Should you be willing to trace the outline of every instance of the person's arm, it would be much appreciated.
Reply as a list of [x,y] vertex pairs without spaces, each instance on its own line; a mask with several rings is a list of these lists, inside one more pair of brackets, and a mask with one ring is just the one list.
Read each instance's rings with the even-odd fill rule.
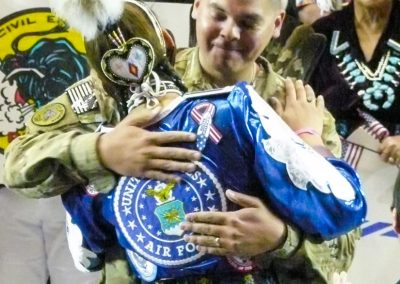
[[[96,150],[96,141],[99,133],[87,133],[77,130],[65,133],[60,131],[53,131],[50,133],[24,135],[13,142],[8,148],[6,153],[5,176],[6,184],[11,188],[29,197],[35,198],[48,197],[61,194],[77,184],[92,184],[96,190],[101,191],[105,189],[109,189],[114,185],[115,179],[113,174],[107,170],[98,162]],[[91,181],[83,174],[92,172]]]
[[[307,143],[316,150],[318,149],[325,148],[336,158],[340,158],[342,151],[340,138],[336,130],[335,120],[329,111],[325,107],[325,103],[322,96],[315,97],[314,92],[310,86],[306,84],[305,89],[309,96],[311,96],[313,104],[307,102],[303,102],[300,104],[293,104],[287,108],[286,106],[287,98],[286,94],[285,103],[281,104],[279,100],[275,100],[275,110],[291,128],[293,131],[297,131],[305,125],[312,128],[316,128],[317,132],[320,134],[318,138],[316,135],[311,136],[306,133],[301,133],[299,136]],[[291,79],[285,79],[285,93],[296,92],[294,89],[288,90],[288,88],[293,88]],[[297,81],[295,84],[294,88],[303,88],[303,82]],[[272,98],[270,102],[274,102],[274,98]],[[301,114],[302,119],[297,118]],[[310,141],[316,139],[319,141]],[[318,122],[317,126],[313,125]],[[303,120],[307,118],[307,122]],[[320,123],[322,119],[322,126]],[[320,107],[316,107],[318,104]],[[323,141],[321,142],[319,138]]]
[[[282,283],[290,283],[294,282],[309,283],[316,281],[329,283],[334,272],[348,271],[354,255],[355,243],[360,237],[360,230],[355,230],[329,241],[319,242],[312,241],[298,229],[290,225],[286,224],[268,209],[259,198],[232,191],[227,191],[227,196],[229,200],[242,206],[241,210],[230,212],[204,212],[187,215],[187,221],[182,226],[183,230],[197,232],[202,235],[186,235],[184,239],[188,242],[198,244],[198,249],[206,253],[224,255],[240,255],[245,256],[254,255],[253,259],[256,266],[262,269],[274,269],[274,273]],[[215,236],[219,236],[219,247],[215,247]]]
[[[23,194],[34,198],[48,197],[64,193],[70,188],[79,184],[92,186],[96,191],[106,192],[112,189],[115,183],[115,176],[119,174],[167,180],[177,179],[171,172],[178,171],[192,171],[195,167],[190,161],[200,159],[200,154],[196,151],[174,147],[167,147],[163,145],[173,142],[190,142],[195,140],[194,134],[182,132],[152,132],[144,130],[137,126],[145,124],[153,119],[161,109],[156,108],[148,112],[143,116],[129,115],[110,132],[103,134],[94,131],[105,117],[115,117],[116,107],[110,107],[110,102],[105,103],[107,107],[101,104],[107,99],[98,97],[99,109],[86,113],[82,117],[74,112],[67,95],[63,95],[36,112],[27,126],[27,134],[18,138],[8,147],[6,155],[5,176],[6,184],[10,187]],[[40,121],[49,117],[50,121]]]
[[277,99],[273,97],[270,100],[275,112],[287,123],[291,130],[292,130],[305,142],[312,147],[318,148],[325,147],[324,142],[321,137],[324,125],[323,126],[324,112],[324,99],[320,96],[316,97],[312,89],[308,84],[304,86],[302,81],[297,80],[294,84],[291,79],[285,79],[285,89],[286,93],[284,103],[282,103]]
[[[94,133],[90,128],[95,124],[82,125],[78,117],[70,107],[68,96],[64,94],[37,111],[27,123],[26,134],[14,140],[6,150],[5,173],[6,185],[29,197],[37,198],[54,196],[63,193],[75,185],[93,183],[97,190],[107,189],[112,187],[115,181],[114,174],[103,167],[98,161],[96,149],[96,142],[100,133]],[[45,119],[40,120],[40,113],[54,115],[53,121],[46,123]],[[88,115],[93,118],[97,115],[93,113]],[[87,176],[91,176],[92,180],[88,180]]]
[[[334,158],[325,146],[320,136],[323,128],[322,123],[324,112],[324,106],[322,97],[316,98],[310,87],[304,87],[300,81],[294,85],[290,79],[285,81],[287,93],[285,105],[280,112],[285,124],[281,119],[254,91],[249,91],[251,99],[251,108],[249,113],[255,112],[260,119],[259,124],[255,123],[253,118],[249,127],[250,137],[253,137],[255,150],[255,168],[258,176],[266,192],[269,206],[283,218],[309,235],[319,237],[323,239],[331,239],[356,227],[362,223],[366,212],[365,199],[362,193],[359,179],[354,170],[344,161]],[[301,139],[308,144],[301,143]],[[337,220],[340,214],[341,221]]]
[[[258,267],[266,269],[273,268],[277,278],[280,283],[331,283],[333,274],[348,270],[350,268],[354,255],[357,240],[359,240],[361,235],[361,231],[357,229],[340,236],[332,240],[317,243],[304,236],[298,231],[294,231],[293,236],[289,237],[281,247],[271,252],[258,255],[254,259]],[[289,239],[294,239],[294,242]],[[291,244],[298,244],[296,246]]]
[[[348,271],[354,255],[355,244],[356,240],[360,238],[360,231],[357,229],[340,236],[332,240],[319,243],[309,239],[304,233],[295,227],[286,224],[287,228],[286,240],[277,248],[269,253],[260,254],[255,258],[258,265],[265,268],[274,267],[280,282],[287,283],[298,281],[305,283],[310,283],[319,279],[326,282],[330,282],[334,272]],[[302,134],[301,138],[312,146],[316,146],[321,149],[320,153],[326,156],[330,156],[331,151],[333,144],[325,144],[329,141],[333,140],[328,137],[338,138],[335,128],[334,119],[325,109],[322,113],[317,111],[314,105],[310,105],[305,103],[303,108],[297,109],[299,105],[291,106],[287,109],[280,105],[280,114],[287,113],[284,116],[294,130],[303,127],[304,125],[298,125],[299,122],[312,127],[323,133],[325,148],[320,143],[319,137],[315,137],[316,135],[308,133]],[[315,98],[313,91],[307,87],[306,92],[306,97],[313,101]],[[290,85],[291,81],[285,81],[286,89],[293,93],[293,86]],[[318,121],[322,118],[317,118],[322,115],[323,117],[323,127],[321,131]],[[297,89],[301,88],[300,82],[296,82]],[[298,113],[306,110],[305,116]],[[308,140],[309,137],[314,137],[316,141]],[[303,117],[309,118],[308,122]],[[307,113],[313,115],[307,117]],[[340,141],[336,144],[340,145]],[[338,149],[340,154],[340,146]]]
[[[279,102],[284,108],[286,99],[285,83],[283,78],[273,73],[269,64],[262,64],[266,71],[267,70],[270,75],[267,80],[265,87],[262,85],[256,86],[257,90],[263,97],[266,100],[271,104],[275,102]],[[330,112],[324,107],[323,116],[323,123],[321,135],[322,140],[325,146],[335,157],[340,158],[342,153],[342,150],[340,138],[336,130],[335,124],[335,120]],[[315,91],[315,93],[320,95],[321,92]],[[326,101],[324,97],[325,106],[326,105]]]

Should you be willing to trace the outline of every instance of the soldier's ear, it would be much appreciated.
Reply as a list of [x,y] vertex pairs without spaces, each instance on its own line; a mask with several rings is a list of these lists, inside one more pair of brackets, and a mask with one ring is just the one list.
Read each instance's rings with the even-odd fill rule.
[[274,29],[273,36],[274,38],[278,38],[280,35],[281,30],[286,14],[285,10],[282,9],[278,15],[276,17],[274,23]]
[[195,0],[192,6],[191,11],[191,16],[193,20],[196,20],[198,15],[198,11],[200,4],[200,0]]
[[174,66],[176,53],[177,47],[176,49],[176,44],[175,39],[172,32],[170,30],[166,29],[162,29],[164,39],[166,46],[166,51],[168,59],[172,66]]

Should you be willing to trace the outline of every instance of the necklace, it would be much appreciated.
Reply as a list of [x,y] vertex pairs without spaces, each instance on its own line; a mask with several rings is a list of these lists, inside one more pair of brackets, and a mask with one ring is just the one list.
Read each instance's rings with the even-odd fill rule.
[[381,80],[387,67],[389,59],[391,54],[390,49],[386,54],[386,55],[382,57],[377,68],[376,68],[375,72],[372,72],[370,68],[363,63],[358,61],[356,58],[355,62],[356,64],[359,69],[366,78],[371,81],[377,81]]
[[377,111],[381,109],[387,109],[391,108],[395,100],[396,94],[396,90],[400,84],[400,44],[392,39],[388,39],[386,53],[382,56],[376,69],[373,72],[367,65],[353,57],[349,49],[350,45],[347,41],[338,46],[340,31],[335,31],[332,38],[330,51],[332,55],[336,57],[337,62],[337,66],[352,90],[356,92],[362,99],[363,106],[372,111]]

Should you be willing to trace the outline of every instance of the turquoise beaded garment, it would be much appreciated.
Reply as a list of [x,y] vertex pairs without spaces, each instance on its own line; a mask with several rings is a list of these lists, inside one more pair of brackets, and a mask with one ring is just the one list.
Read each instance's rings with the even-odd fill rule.
[[356,59],[351,55],[349,42],[346,41],[340,44],[340,31],[335,30],[333,33],[330,48],[330,54],[336,58],[337,66],[352,90],[356,92],[362,99],[363,106],[372,111],[385,110],[391,108],[394,102],[396,94],[396,90],[400,83],[400,44],[391,38],[386,42],[387,50],[382,56],[375,70],[371,70],[368,66]]

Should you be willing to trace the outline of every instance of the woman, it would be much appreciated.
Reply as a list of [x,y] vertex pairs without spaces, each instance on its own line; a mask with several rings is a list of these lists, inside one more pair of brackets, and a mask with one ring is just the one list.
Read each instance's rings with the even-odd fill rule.
[[381,0],[377,1],[355,0],[346,8],[316,22],[313,26],[316,32],[324,34],[328,39],[328,45],[325,49],[324,54],[311,80],[311,84],[317,93],[323,94],[327,107],[337,120],[337,127],[339,134],[343,137],[347,137],[359,126],[372,118],[378,120],[387,130],[382,129],[376,134],[381,143],[378,150],[382,159],[389,164],[400,165],[400,117],[398,113],[400,109],[400,99],[397,95],[400,90],[400,31],[400,2],[396,0]]
[[[376,170],[365,167],[368,173],[360,171],[361,176],[364,180],[364,184],[369,205],[369,219],[379,218],[379,222],[384,218],[389,218],[385,207],[381,208],[380,203],[390,195],[385,192],[390,191],[398,169],[389,165],[400,165],[400,99],[398,95],[400,91],[400,0],[353,0],[347,7],[319,20],[313,24],[314,30],[326,36],[327,44],[311,78],[311,84],[316,92],[323,95],[328,109],[336,119],[338,133],[345,139],[344,144],[348,149],[343,155],[359,169],[365,156],[376,157],[376,162],[369,162],[368,167],[378,165]],[[399,216],[394,209],[394,227],[399,232]],[[367,182],[377,178],[381,180],[379,187],[369,186]],[[364,146],[363,157],[350,149],[359,149],[359,145]],[[369,133],[359,140],[356,135],[362,134],[365,130]],[[386,170],[380,172],[380,177],[376,177],[378,170],[386,166]],[[393,178],[385,174],[393,171]],[[370,266],[380,265],[377,263]]]
[[324,34],[328,39],[328,44],[317,68],[312,76],[311,83],[317,93],[323,94],[328,108],[336,118],[338,130],[343,137],[347,137],[350,133],[364,121],[363,117],[360,112],[370,114],[387,128],[391,134],[387,137],[382,137],[382,144],[380,149],[381,157],[387,162],[394,164],[400,164],[400,118],[397,113],[400,108],[400,99],[395,95],[400,91],[399,80],[400,35],[399,30],[400,24],[400,5],[398,0],[383,0],[377,1],[355,0],[347,7],[314,23],[313,27],[315,31]]

